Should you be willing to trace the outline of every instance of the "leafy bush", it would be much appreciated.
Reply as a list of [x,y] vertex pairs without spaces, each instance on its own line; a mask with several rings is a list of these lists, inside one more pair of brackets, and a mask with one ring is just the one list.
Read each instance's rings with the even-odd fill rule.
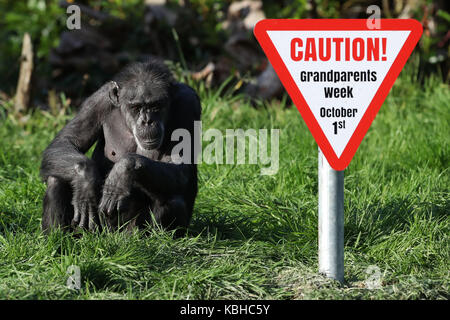
[[[18,71],[23,36],[25,32],[29,33],[33,42],[34,51],[37,59],[36,67],[39,74],[49,74],[49,68],[47,60],[51,49],[58,45],[61,32],[66,30],[66,20],[69,16],[64,8],[61,7],[58,0],[28,0],[24,1],[2,0],[0,3],[0,72],[3,76],[2,80],[1,89],[9,91],[14,89]],[[94,1],[83,1],[88,5],[97,10],[103,10],[108,12],[112,15],[124,19],[129,19],[137,15],[142,15],[144,2],[143,0],[114,0],[104,1],[96,0]],[[66,1],[70,3],[74,1]]]
[[34,0],[20,1],[6,0],[0,2],[0,73],[4,75],[3,86],[7,82],[15,82],[15,76],[18,70],[23,36],[25,32],[29,33],[33,42],[34,47],[34,51],[38,59],[42,59],[48,56],[50,49],[58,44],[59,35],[62,29],[65,25],[65,12],[58,6],[57,1]]

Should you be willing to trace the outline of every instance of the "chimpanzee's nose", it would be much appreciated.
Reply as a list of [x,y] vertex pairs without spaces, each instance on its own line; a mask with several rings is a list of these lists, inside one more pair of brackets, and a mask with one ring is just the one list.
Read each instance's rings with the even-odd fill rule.
[[146,113],[142,114],[141,120],[141,124],[147,126],[151,125],[152,123],[153,122],[149,113],[145,112]]

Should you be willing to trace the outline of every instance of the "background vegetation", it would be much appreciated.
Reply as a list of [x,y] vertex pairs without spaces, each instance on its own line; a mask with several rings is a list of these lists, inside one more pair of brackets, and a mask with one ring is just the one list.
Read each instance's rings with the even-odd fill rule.
[[[170,12],[158,12],[151,17],[158,22],[151,22],[147,27],[148,11],[145,6],[159,1],[130,0],[84,0],[76,2],[90,7],[95,12],[110,15],[111,19],[100,21],[84,18],[83,25],[98,28],[109,36],[109,40],[115,37],[120,39],[120,44],[113,44],[113,51],[125,51],[127,57],[120,56],[119,66],[98,69],[98,61],[89,65],[87,71],[72,67],[62,71],[66,74],[77,74],[64,80],[55,75],[61,72],[51,61],[52,50],[61,44],[61,35],[66,30],[66,20],[69,15],[61,5],[66,1],[49,0],[26,0],[22,1],[0,0],[0,91],[3,91],[3,100],[14,95],[18,76],[22,39],[25,32],[30,33],[36,55],[34,82],[36,88],[33,93],[36,105],[45,108],[48,103],[47,98],[48,92],[53,89],[75,98],[77,93],[70,92],[80,79],[89,75],[88,79],[74,91],[79,92],[85,90],[84,97],[117,72],[117,68],[130,61],[143,58],[142,54],[158,55],[165,59],[180,62],[185,69],[199,70],[209,61],[223,55],[229,56],[223,45],[233,33],[233,28],[226,28],[230,23],[228,10],[233,0],[167,0],[165,6]],[[437,73],[444,81],[448,81],[449,67],[450,15],[448,11],[448,3],[444,0],[355,0],[264,0],[262,10],[267,18],[367,18],[366,7],[375,3],[382,9],[382,18],[410,17],[421,21],[424,27],[424,33],[418,47],[420,58],[418,78],[422,79],[431,73]],[[260,71],[260,64],[247,71],[253,74]],[[164,14],[176,16],[175,22],[171,23]],[[75,1],[67,1],[69,5]],[[119,26],[114,29],[111,25]]]

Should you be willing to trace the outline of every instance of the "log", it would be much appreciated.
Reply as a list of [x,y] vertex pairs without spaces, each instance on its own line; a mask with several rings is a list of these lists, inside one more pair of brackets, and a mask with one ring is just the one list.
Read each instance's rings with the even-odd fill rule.
[[28,33],[24,33],[21,56],[20,60],[21,60],[20,70],[18,82],[16,90],[14,110],[16,114],[21,114],[25,113],[28,109],[30,100],[31,84],[31,80],[33,68],[33,49],[30,36]]

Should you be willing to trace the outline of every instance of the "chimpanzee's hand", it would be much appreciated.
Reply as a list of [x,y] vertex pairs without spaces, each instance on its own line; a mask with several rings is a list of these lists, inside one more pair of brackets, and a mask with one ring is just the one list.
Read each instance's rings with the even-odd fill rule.
[[73,195],[72,204],[74,208],[74,216],[71,224],[74,229],[78,228],[85,229],[92,231],[96,230],[98,226],[98,218],[97,207],[99,195],[98,194],[98,177],[94,167],[85,163],[80,163],[75,166],[75,170],[77,174],[73,182],[73,186],[74,190]]
[[102,197],[99,208],[100,213],[109,216],[114,216],[127,209],[131,192],[134,180],[134,158],[127,156],[125,156],[114,165],[107,178],[104,184]]

